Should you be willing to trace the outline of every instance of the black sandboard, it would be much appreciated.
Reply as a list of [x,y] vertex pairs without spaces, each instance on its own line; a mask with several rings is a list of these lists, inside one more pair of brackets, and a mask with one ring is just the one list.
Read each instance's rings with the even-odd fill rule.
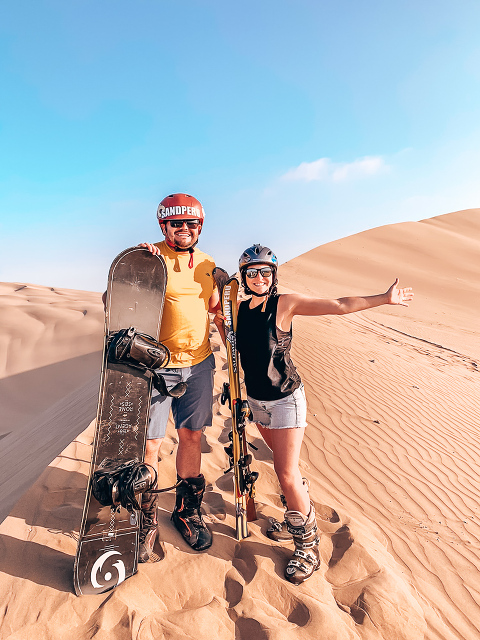
[[74,587],[77,595],[96,594],[110,590],[137,572],[139,533],[139,513],[100,505],[91,492],[93,474],[105,459],[143,461],[149,416],[152,382],[148,374],[123,364],[113,364],[107,360],[107,340],[119,330],[131,327],[158,339],[163,308],[167,276],[164,260],[141,247],[134,247],[125,250],[114,259],[109,273],[106,306],[105,339],[94,444],[84,509],[80,530],[74,570]]

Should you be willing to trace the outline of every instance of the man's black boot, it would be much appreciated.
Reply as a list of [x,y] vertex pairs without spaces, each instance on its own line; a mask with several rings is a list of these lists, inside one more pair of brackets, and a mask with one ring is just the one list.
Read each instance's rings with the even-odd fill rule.
[[210,547],[212,543],[212,535],[203,520],[200,508],[205,488],[205,479],[203,475],[199,475],[198,477],[185,479],[177,478],[182,481],[176,489],[176,504],[171,518],[178,530],[189,545],[195,550],[199,551],[204,550]]

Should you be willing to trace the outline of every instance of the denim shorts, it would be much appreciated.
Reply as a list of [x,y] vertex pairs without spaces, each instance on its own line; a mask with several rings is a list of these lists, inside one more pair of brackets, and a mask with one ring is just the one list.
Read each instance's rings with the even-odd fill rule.
[[199,431],[212,424],[213,381],[214,377],[215,363],[214,355],[212,354],[201,362],[190,367],[176,368],[166,368],[158,371],[163,375],[168,389],[172,388],[177,383],[182,381],[187,383],[187,389],[184,395],[179,398],[173,398],[169,396],[162,396],[153,388],[150,413],[150,422],[147,434],[147,439],[159,439],[165,436],[169,414],[171,408],[176,429],[185,428],[192,431]]
[[302,428],[307,426],[306,418],[307,410],[304,388],[303,384],[291,394],[279,400],[267,401],[263,401],[248,397],[249,406],[253,414],[251,420],[266,428],[271,429]]

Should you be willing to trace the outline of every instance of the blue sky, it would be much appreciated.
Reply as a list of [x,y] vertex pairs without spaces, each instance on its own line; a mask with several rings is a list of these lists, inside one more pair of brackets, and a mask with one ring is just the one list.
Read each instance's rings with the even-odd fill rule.
[[207,215],[200,246],[232,273],[241,250],[256,241],[271,246],[282,262],[323,243],[378,225],[424,218],[480,205],[480,40],[480,4],[476,1],[345,1],[303,0],[211,1],[115,0],[5,0],[0,7],[0,250],[0,280],[103,291],[110,262],[124,247],[161,238],[155,215],[158,201],[175,190],[193,194],[203,203]]

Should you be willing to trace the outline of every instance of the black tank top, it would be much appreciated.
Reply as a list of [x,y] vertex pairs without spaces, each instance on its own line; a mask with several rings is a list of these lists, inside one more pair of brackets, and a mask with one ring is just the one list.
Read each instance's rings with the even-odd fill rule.
[[237,348],[240,354],[241,362],[245,377],[245,382],[248,395],[255,399],[267,401],[280,399],[289,395],[301,385],[301,379],[290,357],[292,330],[286,332],[277,328],[276,321],[278,300],[280,296],[276,295],[269,298],[264,312],[262,312],[262,304],[250,310],[249,305],[250,300],[244,301],[239,305],[236,340]]

